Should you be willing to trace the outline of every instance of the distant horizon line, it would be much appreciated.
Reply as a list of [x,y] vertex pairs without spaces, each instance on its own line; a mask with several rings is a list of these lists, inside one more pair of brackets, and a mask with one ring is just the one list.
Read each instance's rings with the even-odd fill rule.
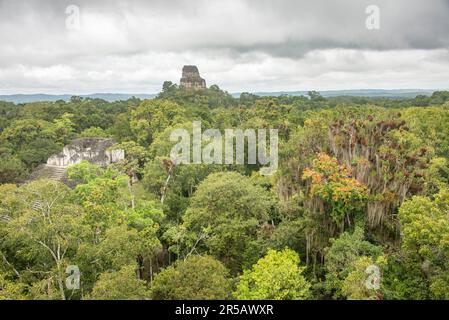
[[[346,89],[327,89],[323,90],[315,89],[308,89],[286,90],[268,90],[246,91],[228,91],[221,88],[220,89],[229,93],[229,94],[252,93],[252,94],[263,93],[285,93],[308,92],[312,91],[321,92],[333,92],[356,91],[423,91],[449,91],[449,88],[424,88],[368,88]],[[102,95],[156,95],[163,91],[149,93],[145,92],[110,92],[106,91],[102,92],[76,93],[48,93],[44,92],[22,93],[0,93],[0,96],[24,96],[37,95],[60,96],[79,96]]]
[[[246,91],[238,92],[228,92],[232,97],[239,98],[242,93],[247,93],[262,97],[270,97],[289,96],[294,97],[303,96],[307,96],[309,91],[315,91],[325,98],[342,97],[377,98],[394,99],[413,99],[420,95],[430,96],[437,91],[449,91],[448,89],[343,89],[339,90],[307,90],[285,91],[260,91],[250,92]],[[77,97],[95,99],[101,99],[109,102],[124,101],[134,97],[138,99],[154,99],[159,93],[107,93],[96,92],[98,93],[83,94],[63,93],[59,94],[39,93],[0,94],[0,101],[17,104],[43,102],[55,102],[59,100],[68,101],[73,97]]]

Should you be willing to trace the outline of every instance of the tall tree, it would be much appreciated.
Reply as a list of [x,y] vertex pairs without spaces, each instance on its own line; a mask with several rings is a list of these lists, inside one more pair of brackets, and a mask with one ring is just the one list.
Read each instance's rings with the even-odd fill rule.
[[230,294],[230,283],[228,279],[228,271],[220,262],[209,256],[193,256],[193,255],[184,260],[178,260],[174,265],[167,268],[160,272],[155,278],[152,284],[152,295],[153,299],[174,300],[184,299],[189,300],[220,300],[228,298]]
[[219,259],[234,273],[240,271],[244,264],[246,251],[251,240],[256,238],[257,232],[263,223],[268,220],[271,204],[269,194],[259,186],[254,186],[249,179],[235,172],[221,172],[209,175],[200,185],[191,199],[190,205],[185,214],[184,219],[185,226],[200,235],[207,232],[206,244],[211,254]]
[[269,250],[265,257],[261,258],[250,270],[245,270],[242,276],[240,276],[236,291],[234,293],[234,297],[238,299],[254,299],[258,300],[262,299],[277,300],[303,300],[310,297],[309,287],[311,286],[302,274],[306,268],[299,266],[299,257],[297,253],[290,249],[285,249],[282,251]]

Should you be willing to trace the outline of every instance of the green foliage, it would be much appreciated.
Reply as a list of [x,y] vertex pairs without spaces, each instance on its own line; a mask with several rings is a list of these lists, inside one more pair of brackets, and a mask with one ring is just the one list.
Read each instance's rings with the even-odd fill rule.
[[[380,291],[373,288],[367,287],[366,283],[368,275],[366,271],[367,271],[370,266],[375,266],[379,268],[378,266],[383,264],[384,260],[382,257],[377,259],[377,261],[373,261],[372,257],[362,256],[353,262],[353,269],[347,276],[343,281],[341,288],[342,295],[346,297],[349,300],[377,300],[381,298]],[[379,273],[379,283],[381,276]]]
[[165,129],[165,128],[181,121],[185,113],[185,109],[176,103],[170,101],[160,100],[144,100],[136,109],[131,111],[131,119],[130,124],[132,132],[135,134],[139,143],[145,146],[149,145],[153,140],[156,133]]
[[84,160],[78,164],[74,165],[68,167],[67,172],[68,170],[68,177],[78,183],[88,183],[92,181],[100,176],[104,174],[104,170],[98,166],[90,163]]
[[162,92],[158,95],[157,99],[165,99],[173,101],[179,104],[187,105],[191,109],[196,107],[195,111],[198,111],[202,108],[207,108],[228,107],[236,105],[237,101],[231,95],[226,92],[221,90],[217,85],[213,85],[206,89],[193,91],[180,88],[175,84],[171,83],[170,81],[166,81],[163,85]]
[[118,144],[114,145],[110,150],[122,150],[126,153],[124,159],[119,161],[116,165],[120,171],[127,175],[131,180],[138,175],[141,175],[142,171],[144,165],[148,159],[148,154],[145,148],[139,145],[133,141],[128,141]]
[[[449,191],[449,92],[439,92],[413,99],[394,99],[355,97],[325,98],[313,90],[305,96],[260,97],[246,92],[235,98],[214,85],[204,90],[187,90],[167,81],[156,99],[142,101],[135,98],[115,102],[77,97],[64,101],[16,104],[0,102],[0,280],[0,299],[325,299],[449,299],[449,227],[448,223]],[[170,133],[178,127],[191,131],[193,121],[200,121],[204,128],[275,128],[279,130],[279,170],[271,177],[260,176],[257,165],[233,165],[177,164],[168,157],[171,149]],[[125,150],[125,159],[107,167],[100,167],[84,161],[68,168],[68,185],[48,180],[30,181],[27,175],[77,137],[111,137],[118,143],[111,148]],[[76,264],[81,270],[81,289],[72,291],[65,287],[65,267]],[[371,289],[366,285],[367,271],[372,264],[380,269],[380,289]],[[299,266],[299,257],[304,258],[305,266]]]
[[189,207],[184,216],[184,222],[187,228],[199,234],[207,234],[206,245],[209,249],[211,254],[221,260],[233,272],[239,271],[244,263],[243,258],[249,242],[256,237],[256,233],[263,222],[267,221],[271,204],[267,192],[261,188],[252,184],[249,179],[235,172],[222,172],[209,175],[200,185],[191,199]]
[[446,280],[449,274],[449,267],[447,263],[449,256],[449,222],[448,218],[449,208],[449,190],[442,190],[436,195],[434,201],[428,198],[416,196],[402,205],[399,212],[399,218],[402,226],[403,238],[402,247],[409,260],[409,263],[415,265],[416,272],[414,276],[429,284],[429,290],[432,297],[438,299],[449,299],[449,293]]
[[234,293],[234,297],[238,299],[250,300],[254,299],[281,300],[303,300],[308,298],[310,285],[302,274],[305,268],[299,266],[299,257],[297,253],[290,249],[286,249],[282,251],[269,250],[266,256],[262,258],[255,264],[251,270],[245,270],[242,276],[240,276],[236,291]]
[[24,293],[24,285],[15,281],[8,279],[8,274],[5,274],[0,271],[0,300],[21,300],[26,298],[26,295]]
[[164,196],[164,209],[169,219],[177,222],[181,222],[181,217],[187,208],[190,198],[194,193],[199,185],[209,174],[223,170],[221,166],[217,165],[193,164],[185,165],[183,164],[174,166],[170,159],[163,157],[157,157],[147,163],[144,170],[144,176],[142,182],[146,189],[160,199]]
[[161,271],[155,278],[151,287],[153,299],[162,300],[177,300],[181,299],[192,300],[222,300],[228,298],[230,294],[230,283],[227,278],[228,272],[224,266],[220,262],[209,256],[194,256],[192,255],[183,260],[175,262],[175,264]]
[[305,233],[306,223],[302,218],[297,220],[286,220],[277,225],[266,241],[265,246],[271,248],[278,250],[281,250],[286,247],[290,248],[298,252],[306,252],[305,244],[306,246]]
[[15,156],[0,156],[0,179],[1,183],[9,183],[18,181],[25,176],[26,168],[23,162]]
[[[65,299],[66,295],[63,283],[65,278],[64,274],[65,268],[69,263],[78,247],[80,241],[87,236],[87,228],[82,224],[83,214],[79,207],[69,204],[70,190],[64,185],[58,182],[42,180],[30,183],[9,195],[15,196],[19,203],[17,209],[3,227],[6,234],[6,243],[11,247],[19,247],[13,257],[14,261],[26,261],[26,267],[22,276],[31,278],[35,284],[33,291],[34,296],[40,297],[50,291],[58,292],[59,298]],[[47,283],[47,287],[38,285]]]
[[97,127],[91,127],[84,130],[77,135],[78,138],[89,138],[93,137],[102,138],[107,138],[111,137],[111,135],[101,128]]
[[371,296],[361,287],[357,287],[355,281],[360,278],[365,270],[361,270],[364,265],[369,261],[374,264],[382,254],[382,248],[374,245],[364,239],[363,229],[357,227],[353,233],[343,232],[338,239],[331,239],[331,245],[327,251],[325,257],[326,278],[325,283],[326,288],[329,294],[336,298],[346,297],[359,299],[363,296]]
[[146,286],[145,282],[137,278],[135,269],[136,268],[132,265],[122,267],[119,271],[113,272],[106,272],[100,275],[98,280],[93,288],[92,292],[88,297],[88,299],[97,300],[140,300],[149,298],[149,291]]
[[65,113],[59,118],[55,120],[54,121],[54,130],[57,137],[57,141],[62,144],[64,145],[69,143],[74,136],[75,134],[75,125],[72,120],[73,118],[73,114]]
[[45,161],[50,155],[59,151],[62,146],[58,141],[58,136],[53,125],[47,121],[31,119],[25,119],[21,120],[16,120],[0,134],[0,142],[8,147],[27,167],[32,168]]

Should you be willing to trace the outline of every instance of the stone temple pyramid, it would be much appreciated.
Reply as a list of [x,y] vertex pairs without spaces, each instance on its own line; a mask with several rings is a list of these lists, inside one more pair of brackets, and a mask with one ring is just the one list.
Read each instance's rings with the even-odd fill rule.
[[180,80],[180,87],[187,89],[197,90],[206,88],[206,81],[202,78],[201,78],[197,67],[193,65],[185,65],[182,70],[182,77]]

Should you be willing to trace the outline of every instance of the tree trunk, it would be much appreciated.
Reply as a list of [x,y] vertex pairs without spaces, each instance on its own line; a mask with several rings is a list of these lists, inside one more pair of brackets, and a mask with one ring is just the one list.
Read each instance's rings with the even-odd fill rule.
[[165,199],[165,197],[167,190],[168,186],[171,176],[172,172],[172,168],[171,168],[168,173],[168,176],[165,182],[162,193],[161,200],[161,204],[163,204]]
[[59,289],[61,297],[62,300],[66,300],[66,298],[64,290],[64,286],[63,282],[61,278],[61,274],[60,265],[61,264],[57,263],[58,275],[57,277]]
[[135,207],[135,197],[132,187],[132,181],[133,177],[131,176],[129,176],[128,183],[128,187],[131,197],[131,206],[133,210]]

